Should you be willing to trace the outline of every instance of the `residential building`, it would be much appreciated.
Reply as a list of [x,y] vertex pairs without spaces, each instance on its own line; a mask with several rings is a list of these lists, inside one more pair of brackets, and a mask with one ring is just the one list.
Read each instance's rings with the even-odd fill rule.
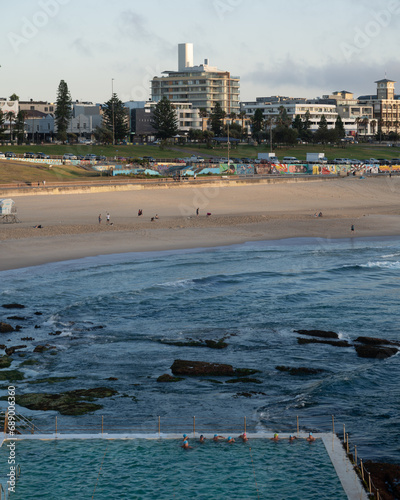
[[399,133],[400,127],[400,95],[395,95],[395,81],[386,78],[381,80],[376,81],[377,87],[377,93],[374,95],[359,96],[358,101],[373,106],[373,120],[371,120],[371,126],[373,130],[372,134],[381,130],[383,134],[388,134],[392,132]]
[[210,114],[218,102],[227,114],[236,113],[240,112],[239,95],[240,78],[236,76],[232,76],[229,71],[220,70],[216,67],[210,66],[207,58],[202,65],[193,66],[193,44],[186,43],[178,45],[178,71],[163,71],[164,76],[158,77],[154,77],[151,83],[151,89],[152,101],[159,102],[165,95],[171,102],[178,103],[191,103],[194,109],[204,108]]
[[25,111],[25,133],[27,141],[38,142],[44,142],[51,141],[54,135],[55,121],[53,115],[44,113],[36,110],[30,111]]
[[19,101],[19,109],[23,111],[38,111],[42,113],[55,115],[54,114],[56,106],[54,103],[50,103],[46,101],[35,101],[32,99],[28,100],[30,101]]
[[310,115],[310,131],[317,131],[322,115],[327,119],[328,128],[334,128],[338,113],[334,104],[321,104],[317,102],[310,102],[302,98],[298,99],[294,98],[288,98],[273,100],[268,98],[264,101],[257,98],[255,102],[242,102],[240,107],[245,111],[247,116],[252,117],[257,109],[261,109],[265,118],[270,118],[275,119],[279,116],[281,108],[285,109],[290,120],[293,121],[298,114],[303,119],[308,111]]

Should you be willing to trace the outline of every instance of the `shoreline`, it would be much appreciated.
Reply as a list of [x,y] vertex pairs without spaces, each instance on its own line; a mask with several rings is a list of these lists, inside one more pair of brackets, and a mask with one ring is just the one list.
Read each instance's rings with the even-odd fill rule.
[[[265,184],[259,185],[194,187],[186,189],[128,191],[76,194],[66,196],[48,195],[26,195],[15,199],[21,224],[0,224],[0,243],[1,247],[0,270],[15,269],[100,255],[218,247],[257,241],[280,240],[291,238],[319,238],[327,240],[364,237],[400,237],[400,179],[369,179],[363,180],[347,178],[329,182]],[[110,213],[110,225],[106,224],[106,212]],[[138,208],[143,210],[144,216],[137,217]],[[321,218],[313,216],[320,211],[324,214]],[[160,219],[151,221],[157,213]],[[101,212],[102,224],[97,222]],[[199,216],[195,215],[199,207]],[[353,224],[355,231],[350,231]]]

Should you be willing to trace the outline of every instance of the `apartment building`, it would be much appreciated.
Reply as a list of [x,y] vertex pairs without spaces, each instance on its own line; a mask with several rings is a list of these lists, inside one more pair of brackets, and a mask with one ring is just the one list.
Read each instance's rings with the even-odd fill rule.
[[163,71],[164,76],[158,77],[154,77],[151,83],[151,91],[152,101],[159,102],[164,96],[174,103],[191,103],[193,108],[203,108],[210,114],[218,102],[227,114],[233,113],[237,113],[241,110],[239,102],[240,98],[240,78],[236,76],[232,76],[230,72],[220,70],[216,67],[210,66],[208,59],[205,59],[203,64],[196,66],[193,63],[193,44],[187,43],[178,45],[178,71]]

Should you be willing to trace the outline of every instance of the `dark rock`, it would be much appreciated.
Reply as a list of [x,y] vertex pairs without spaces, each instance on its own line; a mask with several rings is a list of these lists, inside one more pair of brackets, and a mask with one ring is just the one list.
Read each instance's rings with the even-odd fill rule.
[[171,368],[173,375],[200,376],[228,376],[230,377],[235,375],[235,371],[232,365],[205,362],[197,361],[179,360],[175,360]]
[[6,348],[5,351],[8,356],[10,356],[15,353],[16,350],[25,348],[28,346],[26,345],[20,345],[16,346],[13,346],[9,348]]
[[368,358],[381,359],[385,359],[392,356],[398,352],[398,349],[394,347],[382,346],[360,345],[355,345],[355,349],[359,357]]
[[325,340],[313,339],[301,338],[297,338],[298,343],[301,344],[308,344],[313,343],[326,344],[338,347],[348,347],[352,346],[348,342],[344,340],[340,341],[333,341]]
[[251,375],[258,372],[258,370],[242,368],[234,369],[232,365],[197,361],[179,360],[175,360],[171,368],[173,375],[200,376],[225,376],[229,377],[236,376],[242,376],[240,377]]
[[[92,389],[71,391],[59,394],[45,393],[35,393],[19,395],[16,396],[16,403],[27,408],[32,410],[53,411],[59,411],[60,414],[67,415],[81,415],[101,409],[102,405],[92,403],[86,401],[92,401],[101,398],[110,397],[118,392],[108,388],[101,387]],[[6,396],[0,399],[8,397]]]
[[47,335],[52,336],[57,336],[61,334],[63,332],[59,331],[55,331],[57,332],[52,333],[54,332],[51,332]]
[[16,316],[11,316],[6,318],[9,320],[24,321],[28,319],[26,317]]
[[259,395],[266,396],[266,393],[262,392],[248,391],[250,392],[242,392],[238,393],[234,396],[235,398],[239,397],[243,397],[250,398],[254,395]]
[[15,331],[13,327],[9,324],[2,322],[0,322],[0,333],[9,333]]
[[182,380],[186,380],[182,377],[174,377],[168,374],[163,374],[157,378],[157,382],[178,382]]
[[42,327],[38,325],[35,325],[34,327],[35,329],[39,329]]
[[317,369],[305,367],[294,367],[280,366],[276,366],[276,369],[283,372],[287,372],[291,374],[292,375],[313,375],[321,373],[325,371],[326,370],[321,369]]
[[119,379],[115,377],[110,377],[105,380],[113,381],[117,381]]
[[34,359],[29,359],[25,361],[24,360],[21,364],[20,362],[19,368],[23,367],[24,366],[28,366],[35,365],[41,363],[38,360]]
[[34,314],[38,316],[42,315],[44,313],[40,312],[35,312]]
[[181,347],[206,347],[216,349],[222,349],[227,347],[229,345],[222,339],[217,341],[211,340],[191,340],[184,341],[180,341],[160,340],[161,343],[164,344],[176,346]]
[[11,365],[12,359],[10,358],[6,355],[2,355],[1,357],[0,355],[0,369],[7,368]]
[[23,380],[25,375],[17,370],[9,370],[7,371],[0,371],[0,381],[4,381],[6,380],[10,382]]
[[41,353],[52,349],[56,349],[56,347],[55,346],[51,346],[47,344],[44,346],[45,345],[40,345],[36,346],[33,352],[37,352]]
[[240,377],[235,379],[230,379],[225,382],[228,383],[255,383],[260,384],[262,383],[261,380],[253,378],[244,377]]
[[32,337],[23,337],[25,338],[21,338],[21,340],[26,341],[32,341],[36,340]]
[[44,379],[40,379],[32,381],[30,381],[27,383],[34,384],[40,384],[45,383],[52,384],[67,381],[72,379],[76,379],[76,377],[72,376],[68,376],[70,377],[49,377]]
[[258,373],[260,373],[260,370],[243,368],[239,368],[235,370],[235,375],[238,376],[242,376],[240,377],[251,375]]
[[400,465],[385,463],[377,463],[370,461],[365,461],[363,464],[365,469],[370,473],[372,482],[377,489],[379,489],[380,497],[383,500],[400,499]]
[[360,336],[355,339],[355,342],[358,342],[369,345],[395,345],[400,346],[400,342],[392,341],[390,340],[371,337]]
[[2,344],[0,344],[0,349],[5,349],[6,347],[6,345]]
[[299,334],[311,336],[315,337],[328,338],[339,338],[338,334],[332,331],[316,330],[294,330],[295,333],[299,333]]
[[25,308],[25,306],[17,303],[13,303],[9,304],[3,304],[2,307],[8,309],[21,309]]
[[206,340],[204,341],[207,347],[215,349],[223,349],[227,347],[229,345],[222,339],[221,339],[217,341],[211,340]]

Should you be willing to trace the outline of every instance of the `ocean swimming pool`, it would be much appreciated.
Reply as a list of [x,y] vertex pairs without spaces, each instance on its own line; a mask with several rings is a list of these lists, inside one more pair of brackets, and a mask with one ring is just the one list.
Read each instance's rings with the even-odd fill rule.
[[[97,500],[122,499],[212,499],[265,499],[269,498],[289,500],[347,498],[322,441],[318,440],[310,444],[304,440],[272,442],[268,439],[254,439],[245,444],[241,442],[230,444],[224,442],[216,443],[209,441],[202,445],[196,440],[190,440],[193,449],[187,451],[182,449],[178,439],[131,439],[127,440],[83,439],[65,440],[23,440],[16,443],[16,455],[22,471],[13,500],[40,499],[53,500],[93,498]],[[0,450],[2,469],[7,457],[7,450],[4,444]]]

